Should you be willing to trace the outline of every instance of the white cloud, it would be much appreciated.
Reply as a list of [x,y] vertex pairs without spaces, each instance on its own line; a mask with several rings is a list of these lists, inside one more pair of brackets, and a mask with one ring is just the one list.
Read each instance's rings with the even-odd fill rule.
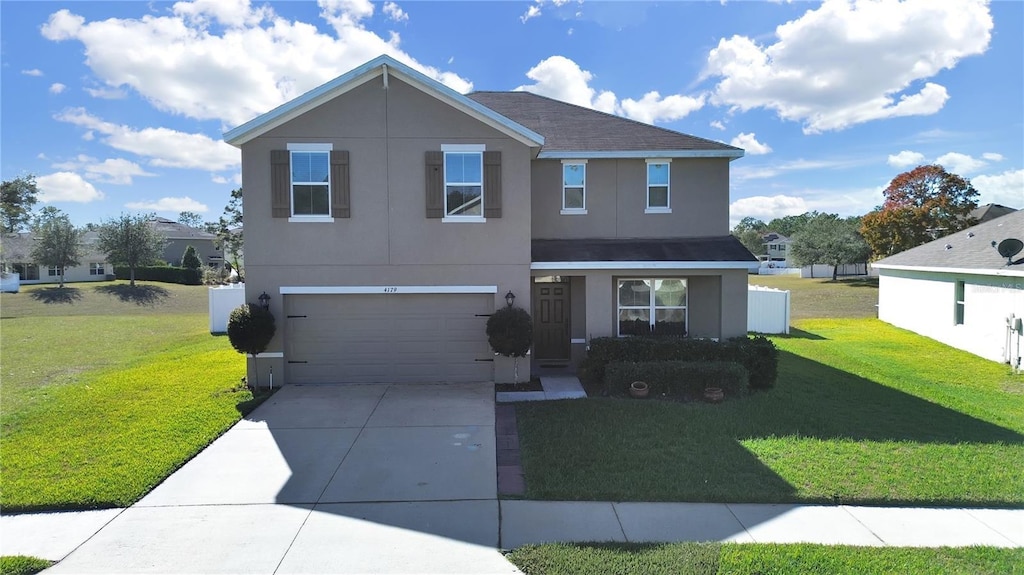
[[330,25],[331,32],[321,32],[316,26],[278,16],[269,5],[254,7],[248,0],[176,2],[169,13],[132,19],[113,18],[90,21],[65,9],[54,12],[40,29],[45,38],[55,41],[74,40],[83,43],[87,65],[106,89],[133,89],[159,109],[197,119],[218,119],[228,126],[238,125],[385,53],[464,94],[472,89],[472,84],[454,73],[421,64],[399,48],[399,36],[383,37],[365,28],[362,21],[373,14],[375,5],[367,0],[320,0],[320,17]]
[[49,92],[52,94],[60,94],[66,89],[66,85],[59,83],[53,83],[49,88]]
[[105,87],[97,88],[89,88],[87,87],[83,89],[92,97],[103,99],[124,99],[128,94],[123,90],[119,88],[109,88]]
[[137,130],[127,126],[110,123],[88,113],[82,108],[68,109],[54,117],[55,119],[80,126],[104,135],[103,142],[116,149],[136,154],[148,158],[151,165],[165,167],[202,169],[209,171],[220,171],[237,167],[240,162],[240,151],[222,141],[214,140],[203,134],[181,132],[162,127]]
[[998,162],[1004,160],[1004,156],[997,153],[987,152],[982,154],[982,158],[989,161]]
[[756,140],[755,133],[741,133],[732,139],[730,143],[733,146],[744,148],[749,155],[762,155],[772,152],[772,148],[766,144]]
[[648,123],[677,120],[702,107],[706,98],[702,95],[696,97],[673,95],[662,97],[656,90],[645,94],[640,100],[626,99],[620,102],[613,91],[597,91],[589,85],[594,76],[588,71],[582,69],[572,60],[563,56],[556,55],[543,60],[527,72],[527,77],[536,83],[517,87],[516,91],[526,91],[542,95],[573,104],[609,113],[613,113]]
[[821,6],[775,29],[775,43],[763,46],[743,35],[724,39],[709,53],[703,77],[718,77],[712,102],[744,111],[755,108],[774,109],[781,118],[804,123],[804,133],[838,130],[863,122],[900,116],[933,114],[942,108],[949,96],[945,87],[931,82],[921,82],[957,65],[962,58],[983,53],[988,47],[993,24],[986,0],[965,0],[957,2],[935,2],[931,0],[883,1],[826,0]]
[[521,22],[525,24],[529,20],[533,18],[541,15],[541,10],[539,4],[534,4],[529,7],[527,11],[520,18]]
[[38,69],[30,69],[26,70],[22,70],[20,74],[36,77],[40,77],[44,75],[42,71]]
[[104,194],[75,172],[61,171],[37,177],[36,181],[39,192],[39,199],[45,203],[60,202],[69,202],[86,203],[104,198]]
[[926,157],[921,153],[907,150],[904,150],[894,155],[889,155],[887,161],[888,165],[898,168],[902,168],[919,165],[923,163]]
[[101,162],[95,158],[84,155],[79,155],[73,160],[53,164],[53,168],[70,171],[84,171],[87,179],[118,185],[131,185],[133,176],[154,176],[154,174],[147,172],[139,165],[126,159],[120,158],[108,158]]
[[721,121],[717,120],[713,120],[709,125],[713,128],[724,131],[726,127]]
[[961,175],[965,175],[976,172],[988,164],[983,160],[977,159],[965,154],[954,152],[950,152],[936,158],[935,163],[941,165],[949,171]]
[[1008,170],[1000,174],[978,176],[971,179],[971,183],[980,192],[979,204],[994,203],[1005,205],[1019,209],[1024,208],[1024,169]]
[[176,212],[188,211],[200,213],[204,213],[208,211],[207,206],[187,196],[183,197],[165,197],[155,201],[130,202],[125,204],[125,207],[134,210],[152,211],[161,212]]
[[397,22],[407,22],[409,18],[408,14],[394,2],[384,2],[383,11],[390,20]]
[[804,198],[784,195],[776,195],[774,196],[754,196],[737,200],[730,204],[730,219],[737,222],[745,217],[753,217],[766,222],[779,217],[802,214],[810,210]]
[[81,135],[82,139],[86,141],[92,141],[95,139],[95,135],[93,131],[92,130],[88,130]]

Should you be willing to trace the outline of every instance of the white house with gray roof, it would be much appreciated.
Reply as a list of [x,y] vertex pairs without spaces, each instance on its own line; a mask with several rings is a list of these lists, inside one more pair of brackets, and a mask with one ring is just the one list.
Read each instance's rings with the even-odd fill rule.
[[1024,240],[1024,211],[1016,211],[873,263],[879,272],[879,319],[989,359],[1020,366],[1024,346],[1022,322],[1024,315],[1024,251],[1009,258],[1000,256],[996,246],[1008,239]]

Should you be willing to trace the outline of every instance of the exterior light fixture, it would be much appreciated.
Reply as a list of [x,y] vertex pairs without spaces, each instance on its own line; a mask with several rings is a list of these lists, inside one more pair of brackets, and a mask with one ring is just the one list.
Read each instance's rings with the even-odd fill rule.
[[258,298],[259,304],[265,311],[269,311],[269,304],[271,297],[264,291]]
[[511,290],[505,295],[505,301],[510,309],[513,305],[516,297]]

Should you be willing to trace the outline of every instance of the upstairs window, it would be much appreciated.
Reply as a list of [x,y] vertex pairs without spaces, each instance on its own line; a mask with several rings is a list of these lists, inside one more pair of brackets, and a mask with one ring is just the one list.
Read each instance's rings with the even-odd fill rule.
[[563,161],[563,175],[562,214],[586,214],[586,161],[574,161]]
[[292,201],[292,216],[331,216],[330,203],[330,148],[317,150],[315,145],[308,146],[289,146]]
[[471,145],[453,145],[444,147],[444,213],[446,218],[469,218],[478,219],[483,217],[483,146]]
[[671,213],[670,196],[670,160],[664,159],[647,160],[647,202],[646,213]]

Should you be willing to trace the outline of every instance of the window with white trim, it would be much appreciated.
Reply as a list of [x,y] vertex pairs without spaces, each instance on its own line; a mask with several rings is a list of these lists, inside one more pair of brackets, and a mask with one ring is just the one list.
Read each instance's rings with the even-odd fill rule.
[[90,265],[90,269],[89,271],[90,275],[105,275],[105,270],[104,263],[100,262],[91,262]]
[[638,335],[659,335],[683,337],[687,335],[687,280],[682,278],[632,278],[618,280],[618,323],[617,336]]
[[58,277],[62,275],[63,271],[61,267],[57,266],[50,266],[48,269],[48,276],[53,277]]
[[563,165],[563,173],[562,214],[586,214],[586,160],[564,160]]
[[448,145],[441,147],[444,154],[444,218],[467,218],[478,219],[483,218],[483,159],[484,145]]
[[670,194],[670,160],[666,159],[648,160],[647,161],[647,198],[646,213],[663,213],[671,211]]
[[20,274],[20,280],[39,280],[39,266],[35,264],[25,263],[14,263],[12,266],[15,272]]
[[330,144],[289,144],[291,185],[292,215],[296,217],[331,217],[330,171]]

